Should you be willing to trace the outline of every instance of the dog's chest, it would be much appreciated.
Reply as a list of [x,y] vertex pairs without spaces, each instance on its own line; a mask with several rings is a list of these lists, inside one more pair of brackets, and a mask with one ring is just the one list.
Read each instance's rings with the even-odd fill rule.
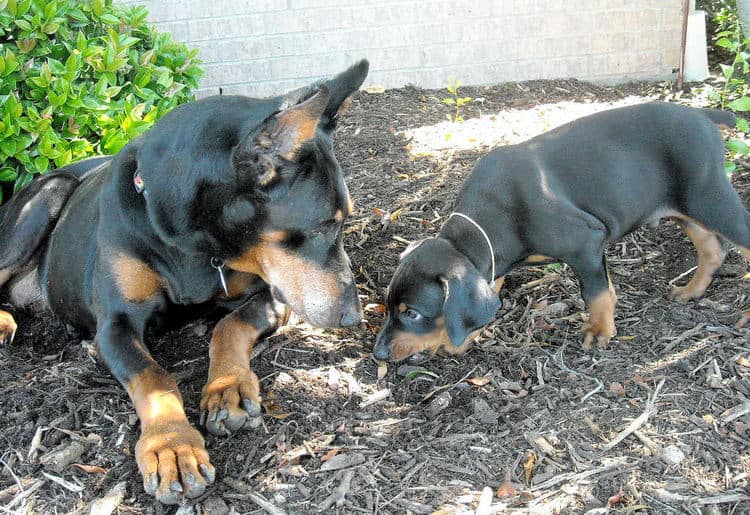
[[166,279],[166,285],[167,295],[172,303],[185,305],[202,304],[212,299],[223,292],[218,270],[207,263],[203,266],[195,262],[192,266],[176,267],[170,267],[166,270],[159,270],[160,274]]

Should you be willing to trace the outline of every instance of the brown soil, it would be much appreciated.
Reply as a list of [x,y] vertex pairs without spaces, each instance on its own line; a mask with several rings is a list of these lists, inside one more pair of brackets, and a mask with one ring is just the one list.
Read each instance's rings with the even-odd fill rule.
[[[448,94],[409,87],[380,94],[359,93],[337,134],[337,151],[357,206],[347,228],[346,244],[356,271],[368,322],[358,330],[320,331],[295,323],[263,344],[252,365],[262,381],[266,412],[261,429],[224,438],[207,435],[206,442],[219,478],[203,497],[181,508],[179,513],[262,513],[257,495],[288,513],[472,513],[480,502],[490,504],[487,512],[586,512],[611,506],[620,513],[745,513],[749,506],[750,350],[747,331],[732,329],[741,309],[750,305],[744,262],[733,251],[703,300],[682,305],[666,299],[670,281],[695,265],[695,251],[681,231],[671,223],[633,233],[608,251],[619,302],[616,320],[619,334],[611,350],[587,352],[580,347],[583,307],[575,277],[567,268],[532,267],[512,272],[502,293],[504,307],[468,353],[458,357],[436,357],[379,370],[370,353],[381,318],[377,308],[405,243],[434,233],[450,210],[461,181],[485,148],[415,157],[401,131],[444,121],[450,109],[440,101]],[[89,512],[93,503],[123,481],[126,489],[118,513],[173,513],[145,494],[132,456],[139,425],[124,390],[89,356],[90,344],[68,335],[62,323],[16,313],[20,328],[13,344],[0,349],[0,508],[29,513]],[[462,95],[484,99],[461,108],[465,119],[561,101],[615,101],[629,95],[674,99],[667,85],[635,84],[613,88],[572,81],[540,81],[483,88],[462,88]],[[198,422],[197,404],[208,366],[207,345],[214,320],[200,320],[148,340],[157,359],[178,378],[190,420]],[[75,453],[73,464],[57,472],[47,458],[56,448]],[[733,179],[745,202],[750,201],[750,174],[740,170]],[[617,436],[635,422],[643,422],[618,444]]]

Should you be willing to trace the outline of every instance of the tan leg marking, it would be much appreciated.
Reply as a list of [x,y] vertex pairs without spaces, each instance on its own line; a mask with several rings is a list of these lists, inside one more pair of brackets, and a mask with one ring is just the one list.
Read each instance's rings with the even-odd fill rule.
[[698,258],[697,270],[691,279],[686,285],[673,288],[669,297],[683,303],[702,296],[710,284],[714,273],[724,261],[726,254],[716,234],[705,229],[693,221],[687,220],[678,220],[678,222],[695,246]]
[[493,289],[495,292],[499,294],[504,284],[505,280],[505,276],[501,276],[496,279],[495,280],[495,285]]
[[253,326],[230,314],[220,321],[214,330],[209,349],[210,363],[207,383],[204,387],[200,404],[201,411],[206,412],[206,427],[210,432],[220,435],[227,435],[245,426],[256,427],[260,424],[260,388],[258,378],[249,366],[250,356],[259,333]]
[[[736,328],[741,328],[745,326],[750,320],[750,310],[749,310],[742,313],[741,317],[735,325]],[[746,260],[750,261],[750,249],[734,244]]]
[[588,306],[589,312],[589,320],[585,327],[585,334],[583,342],[584,349],[591,349],[595,337],[599,347],[603,348],[607,348],[609,344],[609,340],[616,335],[616,329],[614,321],[614,314],[617,298],[613,287],[610,280],[608,288],[596,297]]
[[8,343],[12,343],[17,329],[17,325],[12,315],[6,311],[0,309],[0,344]]
[[136,460],[143,479],[144,489],[164,504],[178,504],[184,495],[190,498],[198,497],[205,491],[206,485],[214,481],[215,472],[205,448],[201,434],[189,424],[185,415],[181,397],[175,381],[166,371],[155,365],[148,368],[130,380],[126,387],[141,422],[141,435],[135,447]]

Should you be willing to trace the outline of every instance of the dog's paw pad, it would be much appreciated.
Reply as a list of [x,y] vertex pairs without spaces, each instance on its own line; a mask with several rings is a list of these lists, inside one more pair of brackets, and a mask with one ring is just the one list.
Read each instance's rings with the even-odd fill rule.
[[200,403],[201,413],[201,423],[210,433],[218,435],[227,435],[243,428],[254,428],[259,426],[261,421],[261,410],[259,390],[259,383],[256,375],[251,370],[240,370],[233,373],[213,379],[203,388],[203,395]]

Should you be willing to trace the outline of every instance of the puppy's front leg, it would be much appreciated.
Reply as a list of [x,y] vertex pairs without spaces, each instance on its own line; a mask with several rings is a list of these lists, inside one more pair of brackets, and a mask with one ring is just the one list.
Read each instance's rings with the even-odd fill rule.
[[614,319],[614,315],[617,298],[608,273],[604,256],[600,255],[585,255],[568,261],[578,275],[581,283],[581,291],[589,312],[589,319],[584,330],[583,348],[588,349],[592,348],[595,339],[600,348],[608,348],[610,339],[616,335],[616,329]]
[[122,314],[106,318],[99,326],[96,338],[100,356],[112,373],[125,387],[134,405],[141,424],[141,435],[135,447],[136,460],[142,476],[145,491],[166,504],[177,504],[183,496],[194,498],[200,496],[214,479],[215,471],[209,460],[201,434],[190,425],[184,412],[181,395],[174,380],[152,357],[142,343],[141,338],[142,330],[138,330],[129,316]]
[[259,380],[249,365],[251,353],[255,343],[264,336],[270,334],[286,321],[288,310],[273,299],[269,290],[267,289],[254,295],[244,304],[221,320],[214,329],[209,350],[210,360],[208,380],[204,388],[200,405],[203,420],[207,429],[213,434],[226,435],[245,427],[257,427],[260,423],[261,403]]

